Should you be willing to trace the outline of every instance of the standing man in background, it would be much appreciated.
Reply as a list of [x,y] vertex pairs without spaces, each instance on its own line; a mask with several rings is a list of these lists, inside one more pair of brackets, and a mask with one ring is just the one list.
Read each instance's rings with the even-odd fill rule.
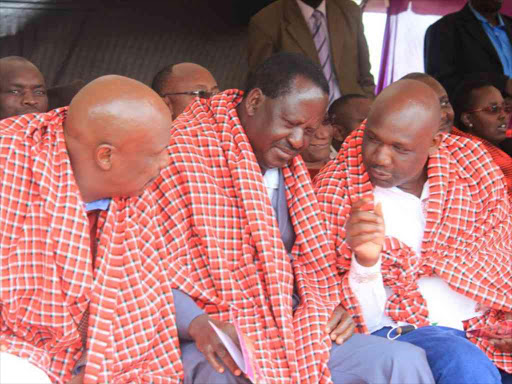
[[439,81],[444,87],[451,98],[457,86],[467,77],[484,77],[504,94],[512,95],[512,19],[499,13],[504,0],[469,0],[462,10],[445,16],[429,27],[425,36],[424,51],[425,71]]
[[308,57],[321,67],[330,89],[329,96],[329,104],[344,94],[364,94],[374,99],[375,86],[373,77],[370,72],[369,52],[364,32],[361,10],[352,0],[278,0],[257,13],[250,21],[249,28],[248,59],[250,71],[254,71],[256,67],[273,54],[281,51],[301,53]]

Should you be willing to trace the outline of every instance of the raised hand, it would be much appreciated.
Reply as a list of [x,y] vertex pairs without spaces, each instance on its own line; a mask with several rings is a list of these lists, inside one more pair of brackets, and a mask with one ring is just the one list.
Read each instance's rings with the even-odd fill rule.
[[361,199],[352,206],[349,218],[346,225],[346,240],[351,249],[355,252],[359,264],[369,267],[375,265],[378,261],[384,243],[385,229],[381,203],[374,206],[373,200],[365,199]]

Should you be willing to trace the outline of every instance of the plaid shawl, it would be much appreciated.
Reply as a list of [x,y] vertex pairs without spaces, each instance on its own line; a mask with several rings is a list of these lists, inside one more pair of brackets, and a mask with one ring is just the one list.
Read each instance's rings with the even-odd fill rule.
[[[426,224],[421,255],[417,255],[413,250],[395,238],[386,237],[382,253],[382,273],[385,285],[390,287],[393,292],[386,305],[386,312],[392,319],[422,326],[429,324],[427,306],[418,289],[417,280],[423,276],[439,275],[456,291],[491,309],[483,316],[474,318],[465,323],[466,330],[476,329],[487,323],[492,324],[504,315],[502,311],[512,312],[511,222],[509,202],[499,169],[479,143],[453,135],[446,135],[435,155],[431,156],[428,163],[428,174],[430,193],[426,209]],[[337,158],[327,165],[315,180],[318,200],[331,225],[331,230],[337,253],[339,270],[342,275],[342,300],[358,324],[358,332],[367,332],[358,302],[348,283],[348,272],[350,268],[352,253],[344,239],[345,233],[344,226],[353,203],[364,197],[373,198],[373,188],[362,162],[362,142],[364,129],[363,125],[345,141]],[[508,372],[512,372],[512,356],[496,351],[486,340],[472,338],[474,342],[501,368]]]
[[485,147],[495,162],[499,167],[503,173],[508,195],[510,200],[512,197],[512,158],[498,147],[484,139],[481,138],[453,127],[452,131],[451,133],[459,136],[466,137],[473,140],[477,141],[482,142]]
[[[326,323],[335,306],[340,303],[339,293],[340,289],[332,246],[325,234],[325,222],[320,212],[305,165],[300,157],[294,158],[291,164],[282,169],[286,185],[286,195],[296,239],[292,252],[294,260],[292,264],[281,240],[278,227],[258,163],[236,113],[236,106],[242,101],[242,91],[228,90],[210,99],[197,101],[174,122],[170,148],[171,166],[161,172],[163,180],[155,183],[157,200],[162,212],[165,239],[169,247],[170,267],[176,286],[191,296],[212,316],[225,322],[237,322],[244,333],[255,341],[257,352],[257,362],[267,383],[330,383],[330,375],[327,366],[331,344],[325,329]],[[294,279],[302,302],[292,314],[292,298]]]
[[88,219],[72,171],[64,140],[62,123],[66,115],[66,107],[43,114],[20,116],[0,121],[0,256],[1,260],[0,339],[2,350],[25,358],[46,372],[53,382],[61,383],[69,381],[75,363],[81,356],[81,339],[77,328],[87,307],[90,311],[87,348],[86,383],[131,383],[135,382],[158,383],[178,383],[182,373],[176,328],[173,319],[173,305],[170,283],[162,272],[164,260],[163,241],[155,224],[156,211],[149,192],[139,199],[113,199],[108,212],[102,212],[98,222],[99,233],[95,270],[93,275],[90,248]]

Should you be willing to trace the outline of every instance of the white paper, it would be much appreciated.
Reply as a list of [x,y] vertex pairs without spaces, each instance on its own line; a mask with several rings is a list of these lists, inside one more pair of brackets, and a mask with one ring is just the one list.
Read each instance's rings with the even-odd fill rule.
[[238,347],[228,335],[221,330],[213,323],[209,321],[210,324],[217,334],[221,340],[235,362],[242,371],[246,374],[246,370],[243,355],[241,351]]

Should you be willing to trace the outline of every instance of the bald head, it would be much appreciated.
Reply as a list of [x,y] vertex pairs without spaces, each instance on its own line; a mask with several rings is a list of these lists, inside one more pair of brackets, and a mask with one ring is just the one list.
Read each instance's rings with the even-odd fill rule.
[[198,91],[204,91],[207,93],[217,93],[219,90],[217,83],[212,74],[205,68],[200,65],[193,63],[180,63],[163,68],[155,77],[152,83],[152,87],[164,100],[175,117],[181,114],[185,109],[194,99],[195,95],[187,94],[177,94]]
[[170,138],[171,114],[162,99],[148,87],[135,80],[119,76],[104,76],[93,81],[84,87],[72,100],[65,123],[65,137],[75,176],[84,199],[93,201],[100,198],[120,196],[131,196],[139,194],[158,176],[161,168],[167,164],[167,155],[165,150]]
[[441,118],[440,131],[447,133],[450,133],[454,124],[454,111],[450,102],[449,98],[445,89],[436,79],[429,75],[424,73],[418,72],[413,72],[403,77],[402,79],[408,79],[420,81],[430,87],[436,94],[439,100],[441,108]]
[[46,112],[48,109],[48,101],[44,77],[36,66],[26,59],[18,56],[11,56],[0,59],[0,119],[30,113],[35,113]]
[[405,126],[405,122],[409,126],[406,130],[411,133],[418,131],[430,132],[434,133],[438,127],[438,120],[436,123],[435,118],[440,116],[440,107],[435,93],[432,88],[425,84],[416,80],[407,80],[399,80],[383,90],[372,106],[368,118],[368,122],[370,126],[375,122],[390,120],[394,119],[398,123],[403,122],[401,125]]
[[416,195],[421,193],[426,177],[426,166],[429,155],[436,151],[441,139],[439,132],[439,125],[441,110],[437,96],[430,87],[419,81],[406,79],[395,82],[383,91],[375,100],[370,110],[363,141],[363,161],[373,184],[382,187],[387,188],[396,186]]

